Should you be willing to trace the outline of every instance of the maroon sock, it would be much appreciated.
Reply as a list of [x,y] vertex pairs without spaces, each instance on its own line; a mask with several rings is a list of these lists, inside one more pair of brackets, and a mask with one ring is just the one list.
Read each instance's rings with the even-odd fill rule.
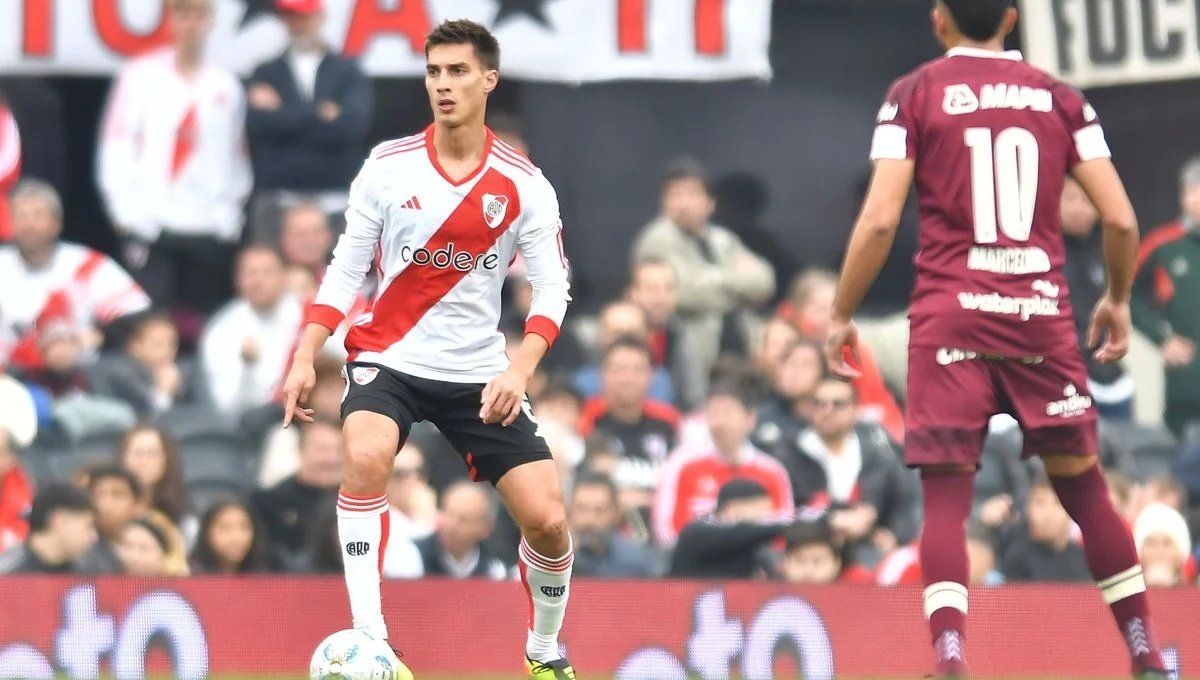
[[974,474],[966,471],[946,472],[923,471],[922,478],[924,497],[924,525],[920,545],[920,560],[925,592],[925,612],[928,617],[939,675],[962,675],[966,673],[964,646],[969,569],[965,527],[972,505]]
[[1081,530],[1088,564],[1129,648],[1134,672],[1165,669],[1160,652],[1152,634],[1149,608],[1142,571],[1131,535],[1111,501],[1104,478],[1098,465],[1077,476],[1051,478],[1052,484],[1064,508]]

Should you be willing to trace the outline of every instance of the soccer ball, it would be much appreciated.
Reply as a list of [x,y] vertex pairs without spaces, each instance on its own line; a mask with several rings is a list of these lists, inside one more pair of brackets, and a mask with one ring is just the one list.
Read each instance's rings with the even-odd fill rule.
[[314,652],[310,664],[310,680],[413,680],[413,675],[399,659],[387,643],[373,638],[361,631],[351,629],[337,632],[324,639]]

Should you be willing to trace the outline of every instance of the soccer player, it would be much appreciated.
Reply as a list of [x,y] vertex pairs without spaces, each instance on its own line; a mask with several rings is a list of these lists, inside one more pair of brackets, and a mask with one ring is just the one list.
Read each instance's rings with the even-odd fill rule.
[[[303,406],[314,383],[313,357],[347,314],[378,252],[382,283],[371,308],[353,324],[347,336],[347,392],[341,406],[344,436],[343,475],[338,502],[338,524],[354,626],[381,640],[388,638],[380,599],[380,573],[388,532],[387,486],[396,454],[414,421],[433,421],[463,457],[474,480],[492,482],[522,531],[519,568],[529,600],[530,620],[525,653],[530,677],[536,680],[574,679],[574,669],[560,656],[557,638],[566,610],[573,557],[557,470],[525,396],[526,383],[558,333],[569,300],[568,267],[563,252],[557,193],[539,169],[484,127],[486,101],[498,83],[499,43],[484,27],[469,21],[447,21],[426,37],[426,86],[435,121],[424,132],[375,147],[351,187],[346,229],[312,306],[285,385],[285,427],[293,420],[312,422],[312,411]],[[519,252],[523,256],[534,294],[522,342],[510,358],[499,330],[501,290],[509,264]]]
[[1067,172],[1078,181],[1099,210],[1104,228],[1108,288],[1093,313],[1088,342],[1100,362],[1116,362],[1127,352],[1130,330],[1130,290],[1138,239],[1135,215],[1115,167],[1095,112],[1078,92],[1023,62],[1018,52],[1005,52],[1002,44],[1017,20],[1012,0],[938,0],[931,15],[936,35],[949,52],[894,82],[881,109],[872,144],[873,178],[849,243],[825,348],[832,370],[847,380],[858,376],[851,362],[858,336],[851,319],[887,257],[910,188],[915,180],[920,213],[918,276],[912,302],[905,457],[923,476],[925,526],[920,544],[925,610],[931,629],[938,677],[965,676],[964,645],[968,574],[965,526],[988,418],[999,411],[1014,414],[1024,431],[1024,455],[1040,455],[1064,508],[1081,529],[1089,567],[1127,643],[1136,678],[1165,678],[1161,656],[1153,636],[1144,581],[1131,537],[1111,503],[1097,459],[1096,415],[1087,388],[1087,371],[1076,344],[1064,275],[1059,201]]

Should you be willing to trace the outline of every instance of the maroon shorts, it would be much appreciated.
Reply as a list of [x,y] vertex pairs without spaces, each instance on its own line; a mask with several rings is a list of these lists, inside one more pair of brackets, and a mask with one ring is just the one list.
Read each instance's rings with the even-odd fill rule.
[[948,464],[978,465],[990,417],[1004,412],[1012,415],[1019,423],[1024,434],[1023,456],[1051,454],[1089,456],[1098,454],[1097,417],[1088,388],[1086,367],[1077,349],[1035,359],[1020,359],[984,356],[968,351],[929,347],[910,347],[907,395],[905,458],[909,466]]

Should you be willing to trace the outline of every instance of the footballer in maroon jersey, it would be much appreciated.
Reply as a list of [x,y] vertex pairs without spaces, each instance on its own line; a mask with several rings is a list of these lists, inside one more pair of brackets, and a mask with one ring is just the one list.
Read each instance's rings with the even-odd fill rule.
[[931,15],[936,34],[948,52],[893,83],[880,110],[870,153],[876,171],[848,247],[825,348],[833,372],[849,380],[858,374],[850,362],[858,339],[851,318],[887,258],[908,192],[915,182],[920,215],[917,281],[912,297],[905,455],[908,463],[922,471],[926,520],[920,547],[925,596],[939,677],[965,677],[964,645],[968,571],[965,530],[973,493],[973,480],[990,416],[1010,412],[1024,429],[1024,454],[1041,456],[1063,505],[1082,531],[1090,568],[1128,645],[1137,677],[1166,677],[1151,630],[1144,581],[1128,531],[1111,504],[1097,460],[1096,416],[1087,387],[1087,371],[1076,346],[1066,281],[1059,205],[1066,174],[1073,174],[1098,208],[1104,227],[1109,289],[1094,311],[1090,339],[1099,361],[1117,361],[1127,352],[1130,329],[1129,298],[1137,244],[1137,223],[1095,112],[1078,92],[1022,61],[1020,53],[1002,48],[1017,19],[1012,0],[938,0]]

